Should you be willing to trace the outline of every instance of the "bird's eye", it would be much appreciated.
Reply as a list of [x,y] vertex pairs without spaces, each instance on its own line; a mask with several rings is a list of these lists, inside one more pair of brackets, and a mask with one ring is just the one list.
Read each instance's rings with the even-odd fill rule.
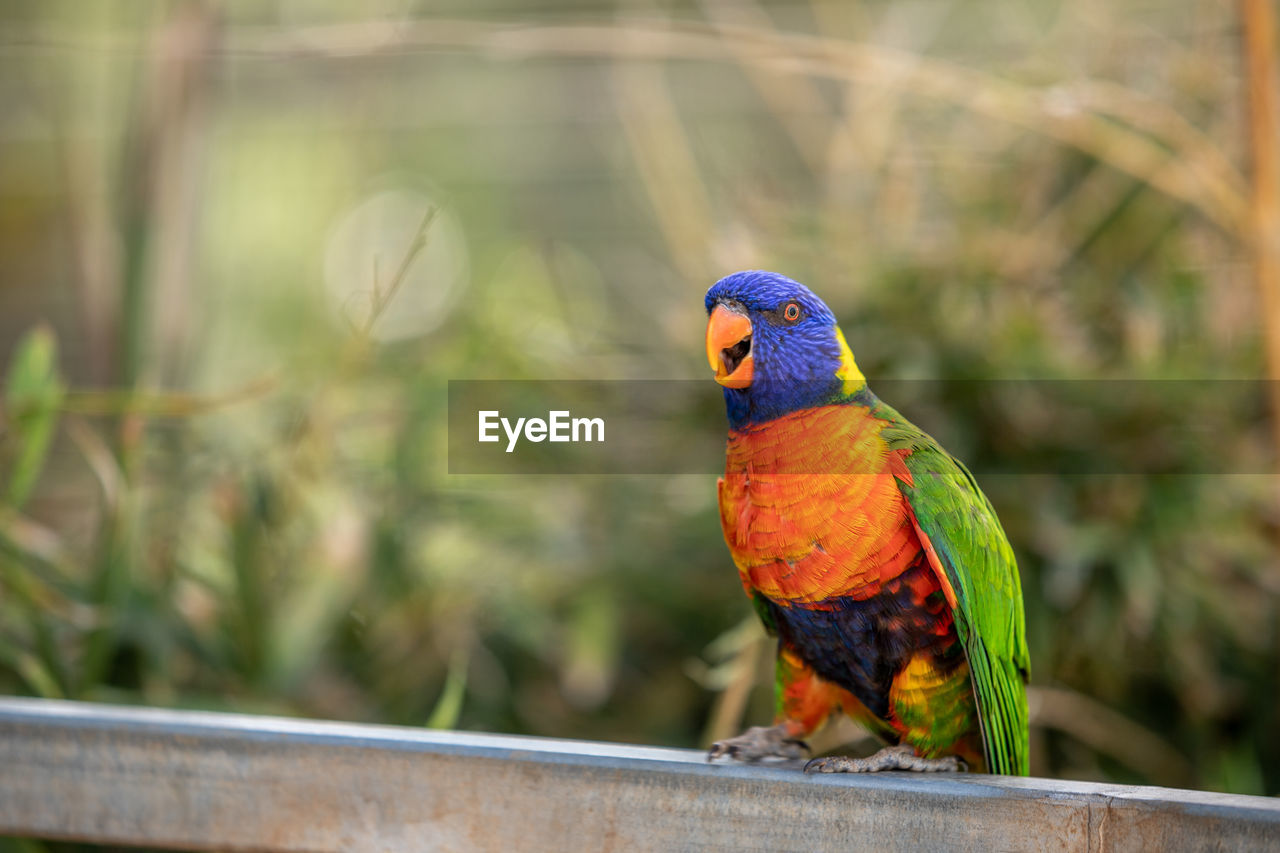
[[790,302],[783,308],[783,318],[790,323],[795,323],[800,319],[802,311],[800,305],[795,302]]

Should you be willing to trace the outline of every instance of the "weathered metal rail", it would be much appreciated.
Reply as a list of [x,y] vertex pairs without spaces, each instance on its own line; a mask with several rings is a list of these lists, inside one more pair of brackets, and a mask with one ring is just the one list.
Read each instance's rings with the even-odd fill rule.
[[1048,780],[958,775],[805,776],[794,767],[709,765],[694,751],[238,715],[158,710],[12,698],[0,700],[0,834],[198,850],[312,851],[543,850],[976,850],[1230,850],[1280,848],[1280,801],[1267,798]]

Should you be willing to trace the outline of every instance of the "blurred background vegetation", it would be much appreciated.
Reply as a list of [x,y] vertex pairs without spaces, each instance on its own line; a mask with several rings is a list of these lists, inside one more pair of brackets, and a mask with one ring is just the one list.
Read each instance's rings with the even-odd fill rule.
[[[1265,269],[1251,235],[1266,201],[1251,178],[1250,113],[1240,5],[1224,0],[833,0],[650,2],[416,0],[139,3],[27,0],[0,12],[0,363],[5,379],[0,438],[0,692],[698,747],[770,716],[770,657],[720,538],[712,477],[462,476],[446,474],[446,381],[455,378],[703,378],[704,288],[733,269],[771,267],[808,283],[832,304],[867,375],[896,379],[1215,379],[1268,377]],[[1050,475],[1038,447],[1006,441],[1011,423],[1079,452],[1113,440],[1139,445],[1155,419],[1178,417],[1179,402],[1140,418],[1114,407],[1078,405],[1061,417],[941,384],[910,416],[932,425],[975,469],[1040,472],[983,478],[1021,560],[1033,659],[1033,773],[1266,794],[1280,793],[1280,490],[1271,471],[1273,431],[1259,408],[1211,408],[1192,476]]]

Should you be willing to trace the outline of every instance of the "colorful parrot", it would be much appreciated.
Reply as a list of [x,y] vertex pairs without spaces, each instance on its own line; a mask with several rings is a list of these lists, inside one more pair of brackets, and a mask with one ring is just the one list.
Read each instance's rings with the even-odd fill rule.
[[750,271],[724,277],[707,292],[707,356],[725,398],[730,426],[725,473],[718,483],[722,529],[741,580],[767,630],[778,638],[775,723],[714,744],[708,756],[753,760],[800,757],[804,740],[839,709],[891,744],[870,758],[826,757],[808,762],[809,771],[973,770],[1022,775],[1028,773],[1028,728],[1025,689],[1029,665],[1020,582],[1012,550],[991,505],[965,466],[870,391],[829,308],[805,286],[777,273]]

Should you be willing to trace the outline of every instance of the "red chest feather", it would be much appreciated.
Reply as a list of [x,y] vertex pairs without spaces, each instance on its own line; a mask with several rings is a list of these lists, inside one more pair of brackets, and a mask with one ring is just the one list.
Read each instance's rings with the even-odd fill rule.
[[911,480],[900,457],[889,449],[879,434],[884,424],[859,406],[828,406],[795,412],[765,424],[731,432],[728,443],[725,475],[719,486],[721,518],[726,541],[748,591],[757,590],[776,601],[817,605],[834,596],[869,598],[913,564],[922,548],[895,478]]

